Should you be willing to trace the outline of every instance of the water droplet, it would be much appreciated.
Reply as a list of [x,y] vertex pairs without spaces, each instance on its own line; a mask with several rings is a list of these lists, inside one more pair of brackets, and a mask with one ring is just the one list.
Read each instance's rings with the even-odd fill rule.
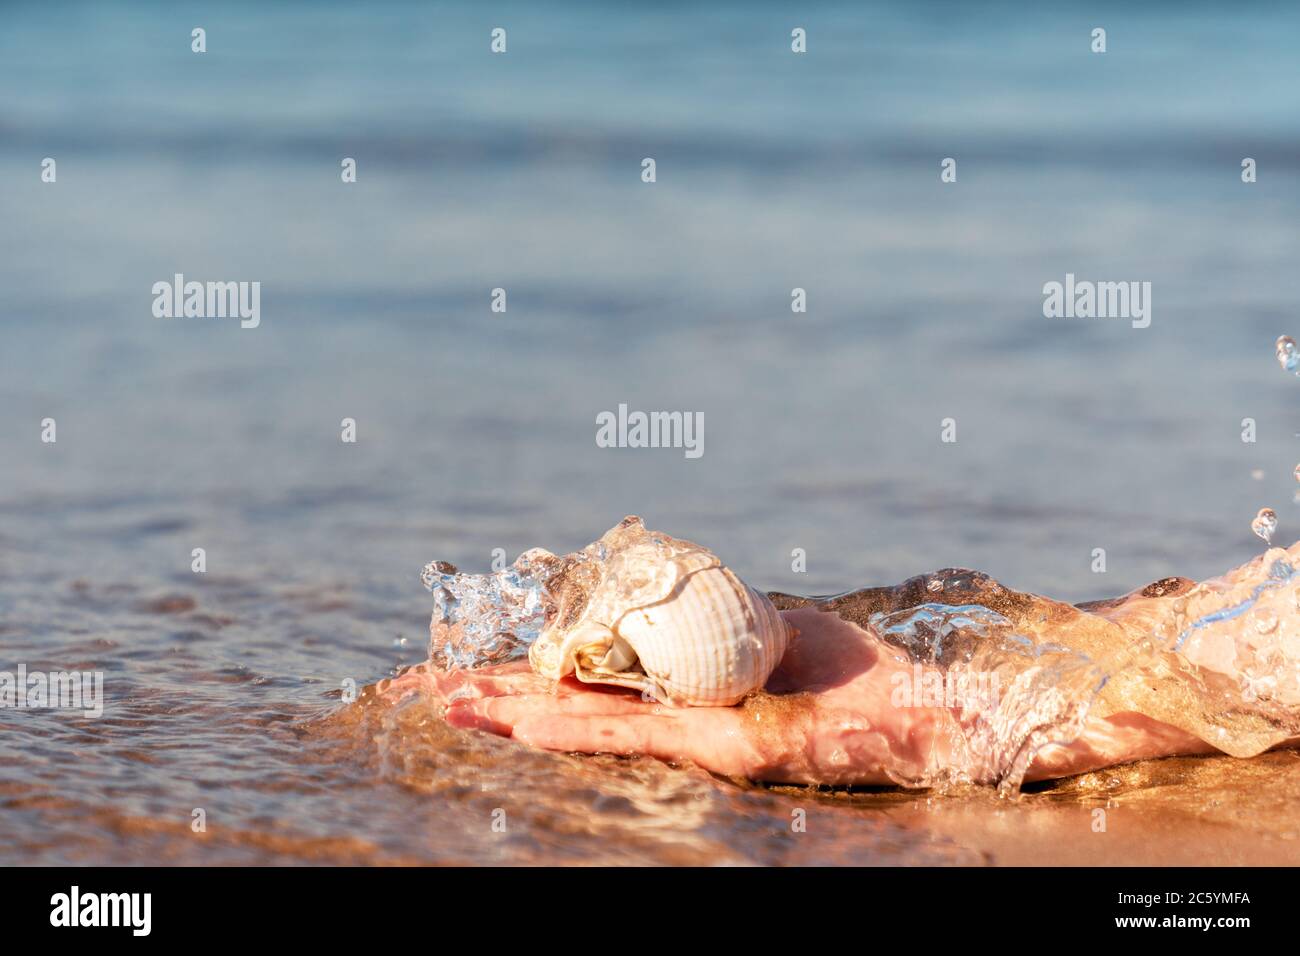
[[[1260,469],[1254,469],[1251,473],[1251,477],[1255,480],[1262,480],[1265,476],[1264,470]],[[1300,480],[1300,477],[1297,478]]]
[[1300,369],[1300,353],[1294,339],[1286,334],[1278,338],[1275,346],[1277,359],[1282,368],[1287,371],[1296,372]]
[[1252,531],[1269,545],[1271,545],[1271,539],[1277,528],[1278,522],[1277,516],[1272,508],[1261,508],[1251,525]]

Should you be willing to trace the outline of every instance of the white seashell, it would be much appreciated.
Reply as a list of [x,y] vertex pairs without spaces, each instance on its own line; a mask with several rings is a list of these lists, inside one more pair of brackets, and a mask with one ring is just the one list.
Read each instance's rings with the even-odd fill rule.
[[536,673],[557,680],[570,674],[585,682],[631,687],[670,705],[730,706],[764,685],[797,634],[765,596],[745,584],[711,552],[695,544],[646,530],[640,519],[632,515],[588,548],[568,557],[546,586],[556,608],[528,654]]

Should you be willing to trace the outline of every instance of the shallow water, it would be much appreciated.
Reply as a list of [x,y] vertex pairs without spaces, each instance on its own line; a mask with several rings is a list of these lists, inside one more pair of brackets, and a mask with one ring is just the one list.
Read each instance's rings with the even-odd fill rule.
[[[212,576],[154,592],[78,579],[41,605],[65,640],[53,651],[20,607],[5,623],[6,644],[33,669],[103,669],[109,694],[104,716],[92,721],[68,711],[0,711],[6,754],[0,793],[7,835],[1,863],[579,863],[701,864],[1294,863],[1300,829],[1300,758],[1291,750],[1251,758],[1168,758],[1030,786],[1016,800],[998,796],[993,788],[950,785],[934,791],[763,787],[649,759],[555,754],[531,750],[508,739],[449,728],[425,697],[394,707],[366,686],[355,703],[339,702],[338,673],[381,673],[389,663],[422,659],[426,643],[396,639],[383,649],[355,636],[378,629],[405,630],[402,616],[341,587],[271,587]],[[913,585],[857,594],[840,613],[853,615],[879,603],[880,595],[917,592]],[[293,635],[286,643],[257,637],[272,631]],[[203,810],[205,827],[194,829],[195,810]]]
[[[491,60],[482,13],[384,4],[293,7],[90,4],[6,9],[0,54],[0,480],[0,667],[102,669],[111,704],[102,719],[0,710],[0,862],[533,861],[537,860],[977,862],[1016,856],[983,840],[987,795],[944,799],[973,811],[945,835],[921,796],[789,797],[651,764],[542,755],[428,724],[381,751],[365,721],[312,722],[335,707],[345,678],[363,686],[425,657],[429,603],[417,573],[434,556],[483,571],[496,548],[574,550],[629,511],[710,546],[755,587],[828,594],[952,564],[983,568],[1011,586],[1074,601],[1120,594],[1170,573],[1201,579],[1258,553],[1249,517],[1272,503],[1291,541],[1296,379],[1278,372],[1268,345],[1294,321],[1294,228],[1300,209],[1295,7],[1186,14],[1103,9],[1113,44],[1104,60],[1084,53],[1089,22],[1060,11],[823,7],[807,15],[816,55],[794,61],[781,8],[721,7],[711,13],[502,5],[512,52]],[[1295,784],[1246,770],[1270,758],[1160,762],[1160,782],[1134,781],[1203,829],[1206,801],[1284,800]],[[1153,326],[1044,321],[1040,288],[1067,273],[1154,282]],[[261,327],[154,320],[149,287],[175,273],[264,283]],[[706,454],[596,448],[593,416],[618,405],[703,411]],[[1268,821],[1225,820],[1225,854],[1249,854],[1295,821],[1282,810]],[[1014,821],[1096,799],[1064,786],[999,810]],[[939,189],[938,158],[960,159],[958,190]],[[790,838],[791,800],[808,800],[809,832]],[[637,179],[642,156],[658,156],[660,179],[651,193]],[[1242,154],[1260,160],[1261,181],[1244,188],[1236,171]],[[343,155],[360,160],[355,190],[337,181]],[[509,313],[488,313],[488,289],[509,287]],[[189,53],[189,30],[209,29],[206,59]],[[793,286],[809,289],[809,314],[789,313]],[[503,837],[489,830],[496,806],[518,824]],[[58,158],[58,185],[39,183],[38,162]],[[958,417],[958,443],[939,443],[940,419]],[[358,420],[358,444],[339,442],[341,418]],[[38,442],[43,417],[58,419],[58,443]],[[1259,421],[1258,443],[1239,441],[1244,416]],[[189,829],[195,807],[208,810],[205,836]],[[207,573],[190,572],[193,548],[207,550]],[[1096,547],[1107,549],[1107,573],[1091,572]],[[791,570],[792,549],[808,553],[806,574]]]

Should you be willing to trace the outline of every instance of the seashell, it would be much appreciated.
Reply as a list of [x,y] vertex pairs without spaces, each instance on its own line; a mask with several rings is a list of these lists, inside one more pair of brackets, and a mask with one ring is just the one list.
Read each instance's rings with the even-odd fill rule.
[[586,549],[562,559],[545,585],[553,607],[544,628],[528,650],[531,666],[538,674],[556,680],[573,673],[581,681],[633,688],[673,706],[727,706],[763,686],[798,632],[784,620],[768,598],[744,583],[711,552],[699,545],[646,530],[640,518],[631,515]]

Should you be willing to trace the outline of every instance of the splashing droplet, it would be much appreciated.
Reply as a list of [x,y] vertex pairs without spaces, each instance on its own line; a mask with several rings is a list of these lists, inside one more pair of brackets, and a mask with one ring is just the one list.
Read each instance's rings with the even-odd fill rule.
[[1271,540],[1277,528],[1278,522],[1277,516],[1274,510],[1270,508],[1261,508],[1250,527],[1257,536],[1264,540],[1266,544],[1271,545]]
[[1300,352],[1295,341],[1291,336],[1283,335],[1277,339],[1275,348],[1278,362],[1284,370],[1300,374]]

